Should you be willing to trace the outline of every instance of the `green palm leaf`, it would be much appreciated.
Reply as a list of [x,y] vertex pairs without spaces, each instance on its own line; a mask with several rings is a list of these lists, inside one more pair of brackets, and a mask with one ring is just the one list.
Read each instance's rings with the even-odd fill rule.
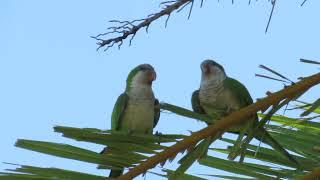
[[106,178],[102,176],[101,176],[73,171],[60,169],[56,168],[44,168],[31,166],[21,165],[22,166],[15,169],[11,169],[7,170],[9,172],[4,173],[0,173],[0,179],[2,180],[6,180],[6,179],[10,180],[37,179],[63,179],[67,180],[68,179],[89,180],[102,180]]

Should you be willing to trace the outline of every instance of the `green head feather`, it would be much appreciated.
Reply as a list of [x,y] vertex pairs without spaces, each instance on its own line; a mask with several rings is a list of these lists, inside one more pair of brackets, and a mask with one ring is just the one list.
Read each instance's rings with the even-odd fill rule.
[[128,92],[130,90],[132,81],[133,81],[133,79],[137,74],[140,71],[149,70],[147,69],[154,71],[154,68],[149,64],[141,64],[137,66],[133,69],[132,69],[127,78],[126,83],[126,92]]
[[202,67],[204,64],[209,64],[209,65],[218,67],[220,69],[225,73],[225,71],[222,65],[221,65],[213,60],[210,59],[204,60],[201,64]]

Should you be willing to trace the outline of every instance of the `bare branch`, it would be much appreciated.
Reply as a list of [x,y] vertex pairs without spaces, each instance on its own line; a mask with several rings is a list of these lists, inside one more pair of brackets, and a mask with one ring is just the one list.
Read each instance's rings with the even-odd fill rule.
[[[125,21],[113,20],[109,22],[113,23],[117,23],[116,25],[111,27],[107,28],[108,32],[99,34],[95,36],[90,37],[97,40],[98,50],[103,47],[106,47],[105,50],[109,49],[111,47],[117,43],[119,49],[122,45],[124,40],[131,36],[129,46],[132,44],[132,41],[136,34],[140,29],[145,28],[147,33],[151,23],[164,16],[168,16],[165,22],[165,27],[167,27],[168,21],[170,17],[171,13],[175,11],[178,12],[182,11],[184,8],[190,4],[190,7],[188,15],[188,20],[190,17],[193,9],[194,1],[196,0],[169,0],[162,2],[158,5],[163,9],[159,12],[150,14],[146,18],[129,21]],[[272,7],[268,21],[266,26],[265,33],[267,33],[273,14],[276,2],[276,0],[267,0],[272,3]],[[204,0],[200,0],[200,7],[203,7]],[[249,5],[251,4],[251,0],[248,1]],[[301,6],[307,1],[304,0]],[[101,38],[105,36],[109,36],[106,38]],[[232,0],[232,4],[235,2]]]
[[218,133],[224,131],[228,128],[237,124],[242,123],[250,118],[247,118],[256,113],[262,109],[265,109],[276,103],[289,98],[289,99],[294,97],[298,94],[305,91],[314,86],[320,83],[320,73],[304,78],[299,82],[287,87],[282,90],[272,94],[254,103],[231,114],[211,125],[199,131],[195,132],[191,135],[187,137],[161,152],[149,158],[130,170],[125,174],[117,178],[122,180],[131,179],[145,172],[149,169],[154,167],[158,164],[174,156],[178,153],[182,151],[195,144],[206,137],[213,136]]
[[191,1],[190,1],[186,3],[180,7],[177,11],[178,12],[182,11],[187,5],[191,3]]
[[191,0],[191,5],[188,16],[188,18],[189,20],[192,12],[192,11],[194,3],[194,0]]
[[171,14],[170,13],[167,17],[166,21],[165,22],[165,29],[167,26],[167,24]]
[[[122,21],[114,20],[109,22],[120,24],[119,26],[115,26],[111,27],[108,28],[109,32],[103,33],[93,37],[91,37],[99,42],[97,42],[98,46],[97,50],[98,50],[102,47],[108,46],[105,50],[106,50],[113,46],[113,45],[118,44],[118,48],[120,48],[123,42],[127,37],[131,36],[130,43],[129,41],[129,46],[131,45],[132,41],[136,34],[139,30],[145,27],[146,28],[146,32],[148,32],[148,28],[152,22],[158,19],[163,16],[168,15],[168,17],[166,21],[166,25],[171,13],[184,5],[190,3],[191,1],[193,6],[193,0],[179,0],[175,1],[166,1],[161,3],[160,5],[164,5],[166,7],[160,11],[160,12],[149,15],[147,18],[130,21]],[[102,39],[101,36],[111,35],[112,34],[120,34],[117,36],[112,38],[106,39]],[[189,14],[189,18],[192,9],[192,5]]]
[[200,7],[201,9],[203,5],[203,1],[205,0],[201,0]]

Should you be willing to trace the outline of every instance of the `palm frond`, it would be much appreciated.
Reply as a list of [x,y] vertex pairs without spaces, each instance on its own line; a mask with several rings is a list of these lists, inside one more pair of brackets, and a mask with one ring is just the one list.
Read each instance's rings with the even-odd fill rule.
[[105,177],[96,175],[79,172],[61,169],[55,168],[46,168],[38,167],[23,165],[18,165],[21,166],[14,169],[7,169],[8,172],[0,172],[0,179],[3,180],[14,180],[35,179],[59,179],[66,180],[70,179],[87,180],[102,180],[106,179]]

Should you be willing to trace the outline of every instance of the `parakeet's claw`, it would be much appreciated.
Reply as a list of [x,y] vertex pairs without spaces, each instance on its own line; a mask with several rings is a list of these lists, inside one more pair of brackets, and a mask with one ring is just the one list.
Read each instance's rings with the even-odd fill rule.
[[152,134],[152,129],[146,129],[145,132],[145,134]]
[[235,143],[233,147],[231,147],[230,154],[229,152],[228,159],[233,160],[240,154],[241,155],[240,160],[241,161],[242,159],[242,162],[244,157],[242,157],[243,151],[245,151],[247,146],[246,143],[247,145],[246,139],[244,139],[244,136],[248,130],[249,126],[246,127],[242,130],[241,130]]
[[161,141],[161,137],[162,133],[157,131],[156,130],[155,136],[158,136],[158,143],[159,145]]
[[245,147],[237,146],[233,146],[233,148],[232,146],[229,154],[227,158],[230,160],[233,160],[237,158],[237,156],[241,155],[240,156],[239,162],[242,163],[244,159],[245,155],[245,151],[246,149]]
[[129,136],[133,134],[134,131],[132,129],[128,129],[127,131],[127,135],[129,135]]
[[230,160],[234,160],[237,156],[238,153],[233,151],[232,149],[227,158]]
[[227,115],[228,114],[229,114],[233,111],[231,107],[229,106],[227,106],[225,111]]
[[235,144],[234,146],[230,147],[230,152],[227,158],[230,160],[234,160],[239,154],[239,151],[241,151],[241,146],[240,148],[239,144]]
[[214,112],[211,112],[210,116],[216,118],[214,119],[218,119],[220,117],[226,116],[235,111],[234,109],[229,106],[224,106],[224,107],[219,109],[215,109],[216,112],[212,113]]

